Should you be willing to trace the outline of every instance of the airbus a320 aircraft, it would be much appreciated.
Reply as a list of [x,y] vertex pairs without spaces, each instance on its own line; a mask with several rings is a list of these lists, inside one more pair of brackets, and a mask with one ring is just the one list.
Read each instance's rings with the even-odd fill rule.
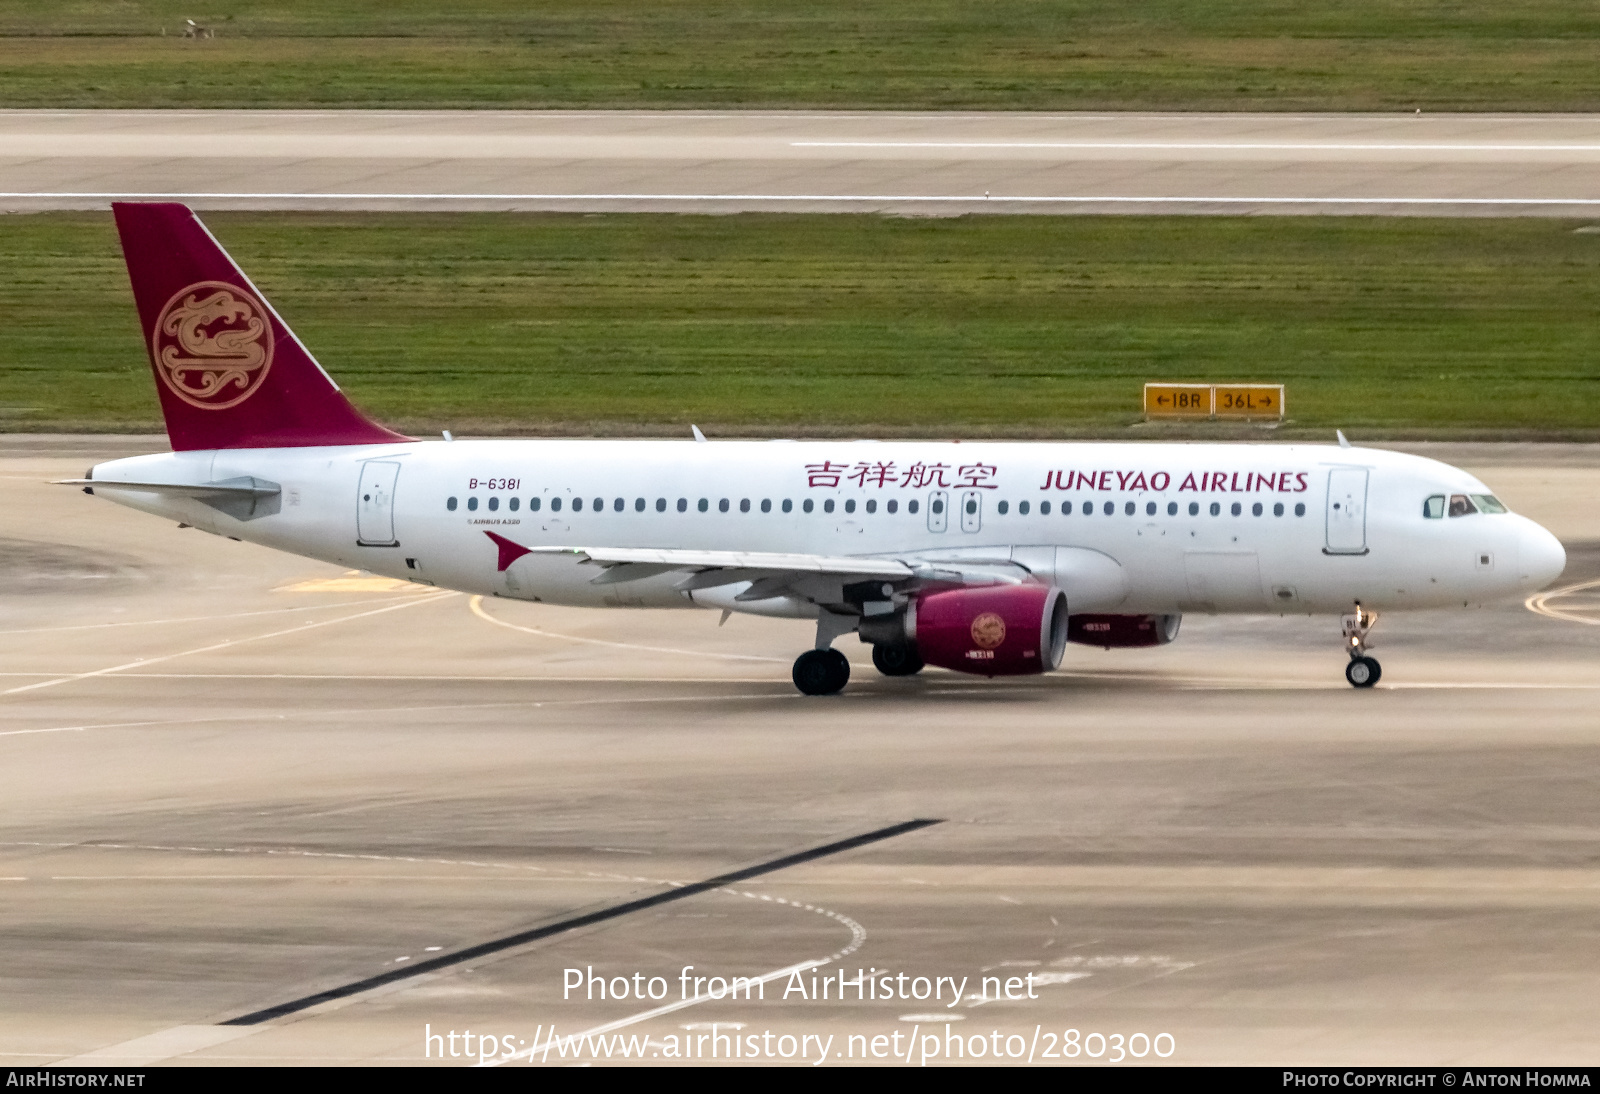
[[815,642],[794,662],[793,681],[807,695],[835,694],[848,683],[849,662],[832,644],[852,631],[873,647],[873,663],[886,675],[910,675],[929,665],[992,677],[1044,673],[1060,666],[1067,642],[1107,647],[1157,646],[1176,638],[1182,612],[1339,615],[1351,685],[1370,688],[1381,670],[1366,648],[1376,609],[1461,607],[1540,588],[1562,573],[1566,554],[1554,535],[1508,511],[1477,478],[1434,460],[1342,445],[1231,444],[712,442],[531,440],[413,441],[360,414],[199,220],[182,204],[118,204],[113,207],[173,452],[98,463],[79,484],[88,492],[207,531],[387,576],[484,595],[592,608],[700,608],[815,621]]

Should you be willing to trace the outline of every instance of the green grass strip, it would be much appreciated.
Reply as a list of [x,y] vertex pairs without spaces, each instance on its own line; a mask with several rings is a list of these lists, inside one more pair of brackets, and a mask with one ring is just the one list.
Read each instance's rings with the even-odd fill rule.
[[[212,214],[205,219],[357,403],[384,420],[415,431],[602,433],[685,432],[690,421],[719,434],[1140,437],[1139,394],[1145,380],[1260,381],[1288,384],[1289,432],[1359,431],[1361,436],[1600,436],[1600,236],[1552,219],[1101,217],[986,217],[911,219],[845,215]],[[48,214],[0,218],[0,430],[155,429],[159,412],[109,214]]]
[[[1350,0],[1312,4],[1273,0],[839,0],[540,0],[464,0],[444,6],[430,0],[221,0],[13,0],[0,6],[0,107],[584,107],[806,107],[1065,109],[1153,108],[1252,110],[1600,110],[1595,54],[1600,6],[1568,0]],[[194,42],[181,37],[188,17],[204,22],[218,37]]]

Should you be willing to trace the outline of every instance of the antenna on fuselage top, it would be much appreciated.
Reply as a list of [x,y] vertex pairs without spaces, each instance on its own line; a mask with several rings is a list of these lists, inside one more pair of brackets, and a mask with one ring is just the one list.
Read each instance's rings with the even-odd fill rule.
[[1336,430],[1336,434],[1340,448],[1348,448],[1352,447],[1348,440],[1341,430]]
[[691,427],[693,434],[695,440],[700,443],[705,443],[707,439],[697,426],[692,424]]

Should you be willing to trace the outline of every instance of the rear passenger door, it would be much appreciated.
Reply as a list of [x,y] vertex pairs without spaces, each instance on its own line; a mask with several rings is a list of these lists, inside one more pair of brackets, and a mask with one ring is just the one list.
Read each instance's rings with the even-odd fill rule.
[[357,496],[358,544],[366,546],[398,546],[394,531],[394,493],[400,466],[399,462],[370,460],[362,464]]

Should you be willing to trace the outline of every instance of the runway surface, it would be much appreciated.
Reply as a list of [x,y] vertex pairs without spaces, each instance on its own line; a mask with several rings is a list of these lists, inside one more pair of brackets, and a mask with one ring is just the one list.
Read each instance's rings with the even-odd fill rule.
[[[842,697],[803,699],[787,679],[807,626],[695,611],[612,614],[491,601],[390,582],[176,527],[45,481],[79,475],[93,460],[160,447],[156,440],[0,437],[0,651],[0,1061],[129,1063],[467,1063],[466,1042],[426,1034],[494,1034],[497,1054],[557,1044],[547,1062],[622,1062],[616,1034],[650,1057],[732,1030],[779,1058],[831,1036],[828,1062],[916,1063],[951,1050],[1068,1066],[1111,1059],[1118,1034],[1149,1063],[1518,1065],[1592,1062],[1600,900],[1600,598],[1585,589],[1479,611],[1386,616],[1374,635],[1384,683],[1368,693],[1344,685],[1336,620],[1186,618],[1177,644],[1148,652],[1071,648],[1063,673],[998,683],[931,670],[912,680],[881,679],[851,640],[855,679]],[[1561,589],[1600,579],[1600,448],[1575,446],[1423,446],[1482,475],[1507,502],[1561,534],[1573,559]],[[876,967],[909,993],[951,976],[938,999],[803,999],[795,985]],[[568,968],[598,975],[661,980],[662,999],[562,999]],[[764,1000],[718,1000],[680,975],[763,978]],[[940,822],[785,865],[784,857],[921,818]],[[1011,999],[983,999],[983,977],[1017,978]],[[567,1034],[603,1035],[561,1055]],[[422,961],[457,961],[407,977]]]
[[1586,216],[1600,210],[1600,117],[1589,115],[1359,115],[722,112],[0,111],[0,210],[100,208],[117,197],[185,200],[206,209],[381,209],[743,211],[882,211],[907,214],[1127,212]]

